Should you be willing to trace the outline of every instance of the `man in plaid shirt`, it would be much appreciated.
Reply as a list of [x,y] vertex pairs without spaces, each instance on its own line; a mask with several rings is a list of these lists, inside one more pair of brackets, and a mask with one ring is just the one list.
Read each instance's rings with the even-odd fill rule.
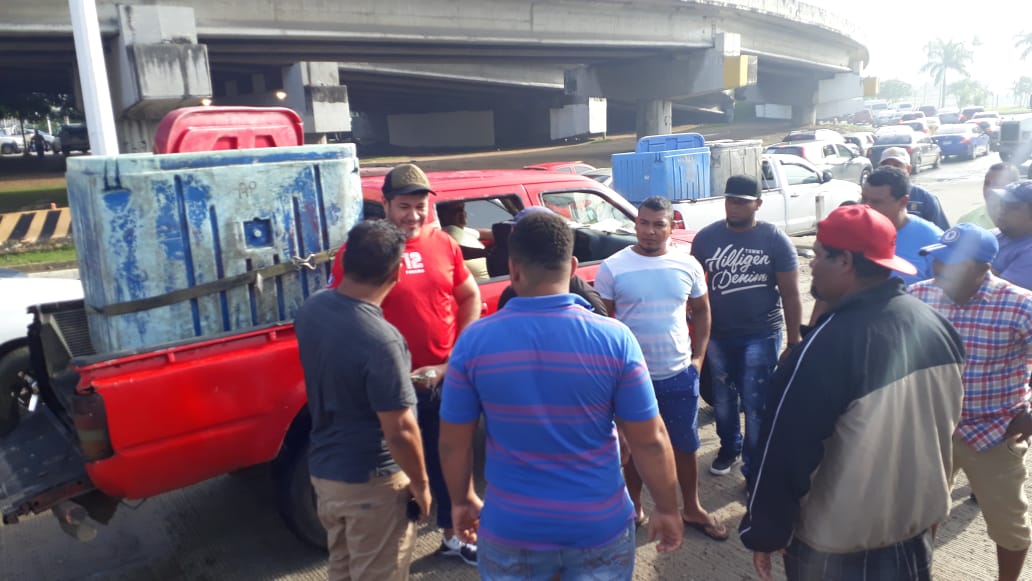
[[1030,527],[1027,515],[1028,506],[1023,489],[1027,474],[1024,459],[1032,432],[1032,418],[1029,413],[1029,363],[1032,358],[1032,293],[993,275],[990,266],[999,249],[996,237],[986,230],[965,222],[947,230],[939,243],[922,248],[921,253],[933,257],[934,279],[914,284],[908,289],[912,294],[937,310],[952,323],[963,339],[967,360],[963,376],[964,396],[961,420],[953,437],[953,475],[962,468],[967,476],[984,515],[989,536],[997,545],[999,580],[1018,580],[1030,543]]

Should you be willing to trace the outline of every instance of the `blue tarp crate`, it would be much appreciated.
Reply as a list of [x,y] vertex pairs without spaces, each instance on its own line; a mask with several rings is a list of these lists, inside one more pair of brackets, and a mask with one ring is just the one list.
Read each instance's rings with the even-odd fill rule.
[[708,148],[699,148],[641,153],[637,152],[612,155],[613,189],[633,203],[639,203],[649,196],[657,195],[676,201],[710,197],[710,152]]
[[635,152],[640,153],[700,148],[705,146],[705,141],[703,135],[696,133],[683,133],[679,134],[674,134],[647,136],[638,140],[636,147]]
[[[76,157],[68,160],[68,192],[91,338],[98,353],[134,349],[177,340],[214,335],[292,319],[306,297],[327,285],[329,263],[310,269],[301,262],[342,245],[350,228],[362,217],[362,194],[354,145],[344,144],[159,155],[139,154],[104,157]],[[151,307],[142,298],[160,302],[182,289],[210,290],[220,284],[228,287],[191,298]],[[267,272],[269,276],[255,276],[252,271]]]

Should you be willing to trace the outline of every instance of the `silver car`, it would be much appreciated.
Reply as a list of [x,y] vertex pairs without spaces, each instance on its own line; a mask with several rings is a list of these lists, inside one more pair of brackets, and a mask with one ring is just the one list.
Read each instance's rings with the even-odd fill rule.
[[873,170],[872,163],[868,158],[863,156],[855,146],[851,144],[822,141],[780,143],[768,147],[765,153],[796,155],[808,161],[821,171],[830,171],[835,179],[845,180],[862,185]]

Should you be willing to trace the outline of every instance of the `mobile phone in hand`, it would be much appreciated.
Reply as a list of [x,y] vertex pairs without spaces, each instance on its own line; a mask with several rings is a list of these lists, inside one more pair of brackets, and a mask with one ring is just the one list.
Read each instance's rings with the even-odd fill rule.
[[409,497],[406,508],[407,517],[410,521],[417,522],[419,521],[422,515],[422,510],[419,505],[416,501],[414,497]]

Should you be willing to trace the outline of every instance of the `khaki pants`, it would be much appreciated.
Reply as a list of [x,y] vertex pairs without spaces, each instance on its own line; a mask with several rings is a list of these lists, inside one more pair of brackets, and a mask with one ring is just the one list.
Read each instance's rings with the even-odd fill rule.
[[406,506],[410,496],[407,486],[410,479],[401,471],[392,475],[372,478],[366,483],[354,484],[311,477],[316,494],[318,516],[327,533],[329,557],[328,581],[407,581],[415,543],[415,524],[407,519]]
[[986,522],[988,535],[998,546],[1010,551],[1026,550],[1030,545],[1030,526],[1027,514],[1028,504],[1024,492],[1024,484],[1028,474],[1023,460],[1028,448],[1027,443],[1008,440],[981,452],[977,452],[958,436],[953,436],[953,476],[962,468],[967,476]]

